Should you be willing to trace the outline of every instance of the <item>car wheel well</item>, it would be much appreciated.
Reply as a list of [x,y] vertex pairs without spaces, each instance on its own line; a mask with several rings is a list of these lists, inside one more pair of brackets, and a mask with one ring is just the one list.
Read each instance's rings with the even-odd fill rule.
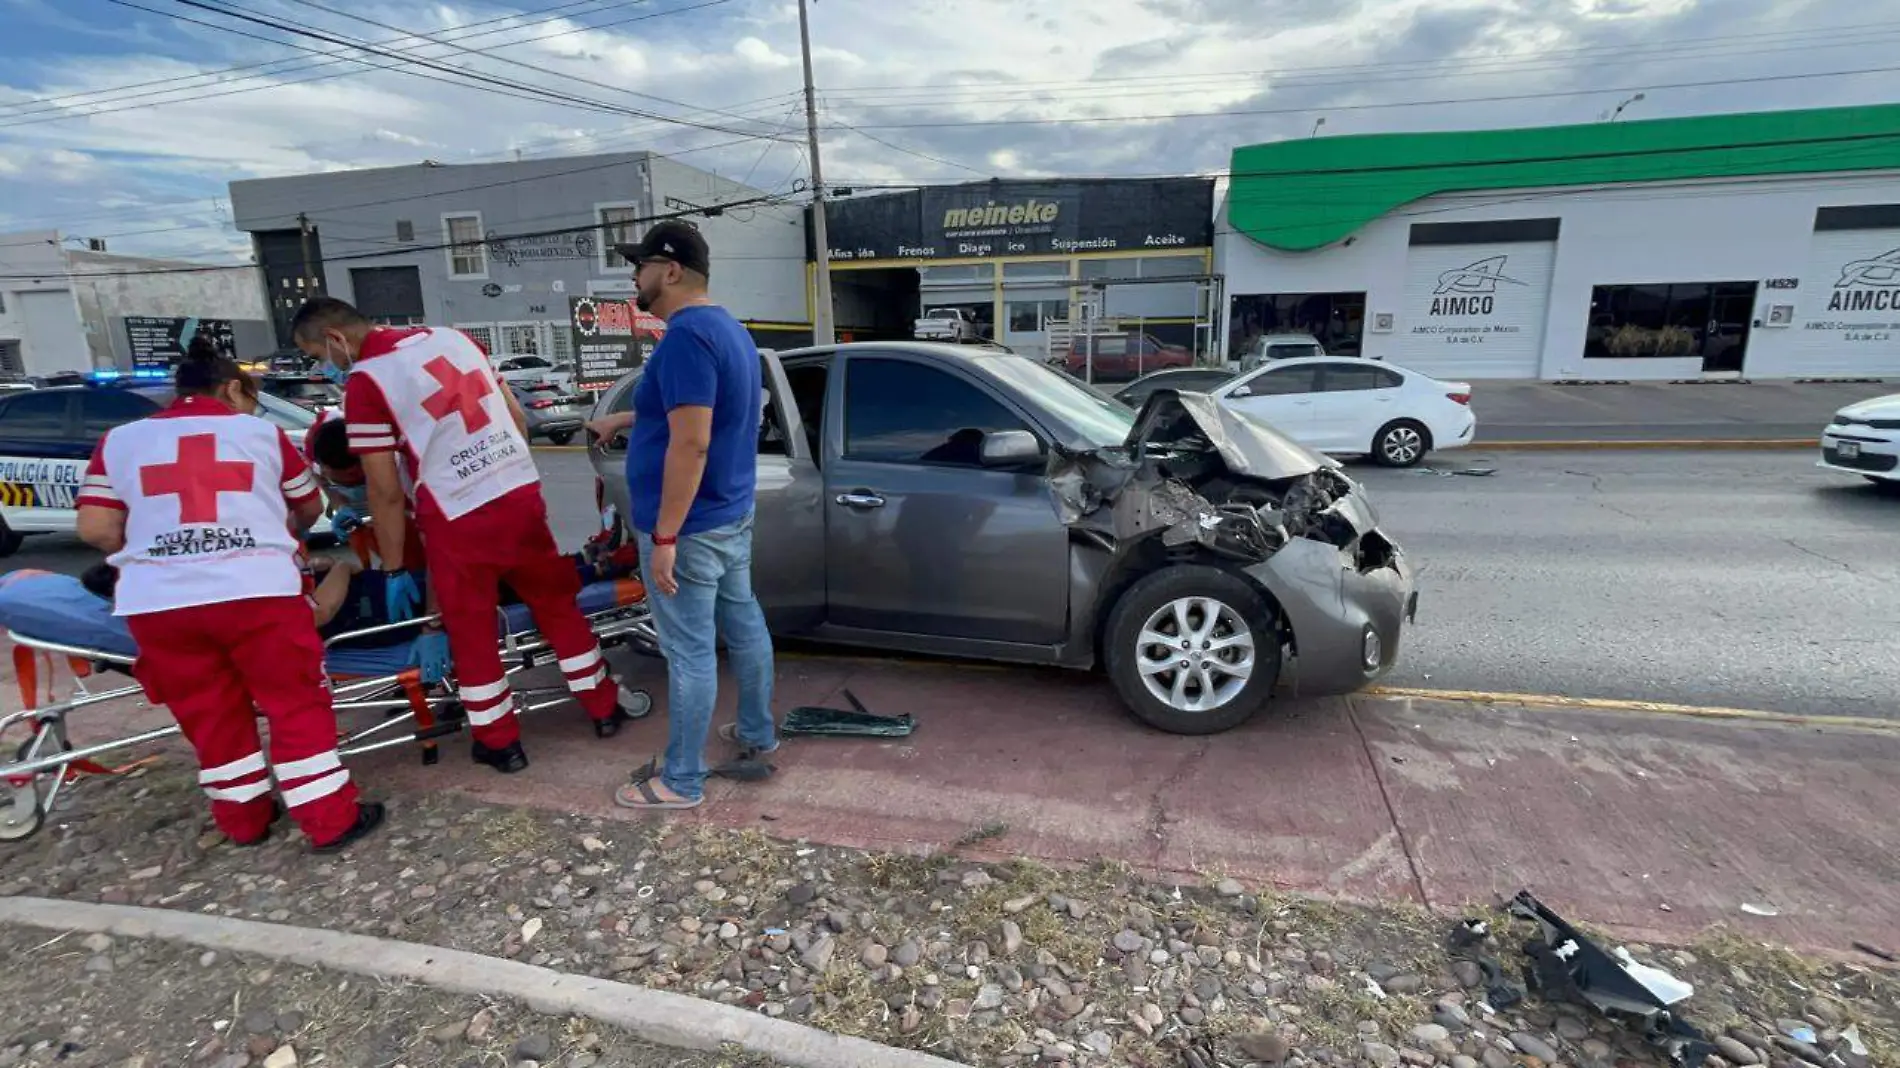
[[1176,566],[1204,566],[1221,570],[1243,581],[1257,593],[1274,614],[1281,644],[1288,653],[1298,655],[1297,640],[1283,606],[1269,589],[1246,572],[1234,566],[1232,561],[1196,547],[1171,551],[1161,546],[1158,539],[1151,539],[1105,577],[1094,617],[1093,664],[1096,671],[1105,667],[1106,637],[1115,607],[1134,585],[1152,573]]

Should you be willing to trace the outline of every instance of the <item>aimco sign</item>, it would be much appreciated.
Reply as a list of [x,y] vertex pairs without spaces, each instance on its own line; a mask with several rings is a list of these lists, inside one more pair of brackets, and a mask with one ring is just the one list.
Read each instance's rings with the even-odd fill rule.
[[827,201],[827,222],[833,262],[1063,255],[1208,247],[1213,242],[1213,179],[1177,178],[973,183]]

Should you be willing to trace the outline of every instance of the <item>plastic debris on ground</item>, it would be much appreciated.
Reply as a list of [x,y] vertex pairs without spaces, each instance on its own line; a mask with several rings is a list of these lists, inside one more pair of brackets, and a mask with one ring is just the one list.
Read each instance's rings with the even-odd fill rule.
[[781,734],[790,735],[899,738],[911,735],[916,727],[913,717],[907,713],[897,716],[881,716],[873,713],[847,688],[842,694],[852,706],[849,710],[817,706],[800,706],[788,714],[781,728]]
[[1511,914],[1538,923],[1542,937],[1524,944],[1526,988],[1546,998],[1581,1001],[1612,1019],[1640,1023],[1644,1038],[1680,1068],[1698,1068],[1716,1049],[1702,1032],[1670,1010],[1693,995],[1695,987],[1658,968],[1635,961],[1622,946],[1611,955],[1525,891],[1519,893],[1509,906]]
[[1745,914],[1762,917],[1775,917],[1780,915],[1779,910],[1771,906],[1767,906],[1745,903],[1740,906],[1741,911]]

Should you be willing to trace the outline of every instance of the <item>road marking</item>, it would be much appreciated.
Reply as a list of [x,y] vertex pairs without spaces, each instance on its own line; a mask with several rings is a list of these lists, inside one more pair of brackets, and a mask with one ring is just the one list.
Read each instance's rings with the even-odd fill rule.
[[1403,698],[1592,711],[1602,711],[1754,722],[1807,727],[1834,727],[1900,734],[1900,721],[1841,715],[1810,715],[1716,706],[1704,706],[1648,701],[1574,697],[1558,695],[1375,686],[1362,691],[1369,696]]
[[1647,450],[1768,450],[1819,449],[1819,439],[1669,439],[1649,441],[1639,440],[1572,440],[1556,441],[1522,440],[1486,441],[1479,438],[1465,447],[1477,451],[1489,450],[1534,451]]

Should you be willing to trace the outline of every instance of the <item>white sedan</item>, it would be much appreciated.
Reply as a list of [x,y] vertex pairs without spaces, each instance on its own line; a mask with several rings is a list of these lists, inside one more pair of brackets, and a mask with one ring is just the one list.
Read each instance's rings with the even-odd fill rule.
[[1859,402],[1840,409],[1822,433],[1820,467],[1860,475],[1876,483],[1900,484],[1900,394],[1892,394]]
[[1473,441],[1476,418],[1470,406],[1471,385],[1461,382],[1446,382],[1381,361],[1344,357],[1314,357],[1276,360],[1213,389],[1210,394],[1231,410],[1264,422],[1317,452],[1368,456],[1389,467],[1414,467],[1429,451],[1464,447]]

